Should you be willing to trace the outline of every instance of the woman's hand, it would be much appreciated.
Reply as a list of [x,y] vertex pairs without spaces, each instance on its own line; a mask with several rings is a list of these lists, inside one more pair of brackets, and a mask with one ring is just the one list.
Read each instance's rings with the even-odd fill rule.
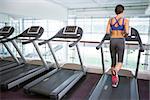
[[125,33],[124,31],[123,35],[126,39],[128,37],[128,33]]

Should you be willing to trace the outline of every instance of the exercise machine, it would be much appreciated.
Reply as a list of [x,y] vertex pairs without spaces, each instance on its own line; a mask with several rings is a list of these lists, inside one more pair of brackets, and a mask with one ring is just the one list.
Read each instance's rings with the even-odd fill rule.
[[22,63],[24,62],[22,61],[17,59],[19,58],[15,57],[15,56],[11,50],[6,42],[2,42],[5,40],[7,40],[7,38],[10,38],[8,37],[12,35],[14,31],[14,27],[8,26],[6,26],[0,29],[0,44],[1,42],[3,46],[4,44],[4,46],[7,50],[13,59],[15,61],[11,61],[2,59],[0,61],[0,72],[13,67],[20,65]]
[[[103,74],[101,78],[91,95],[89,99],[90,100],[139,100],[139,95],[138,91],[137,78],[139,66],[140,60],[141,52],[144,52],[144,50],[141,39],[138,32],[135,28],[131,28],[131,30],[130,34],[126,39],[126,41],[129,41],[138,42],[139,46],[139,50],[138,55],[136,69],[135,74],[127,70],[128,76],[120,76],[120,79],[119,84],[117,88],[113,88],[112,86],[111,79],[111,74],[105,73],[104,61],[103,48],[102,46],[103,44],[106,40],[110,40],[110,35],[108,34],[106,34],[100,43],[96,48],[97,50],[100,49],[101,49],[102,64],[103,70]],[[123,73],[123,70],[120,70],[120,72],[122,71]]]
[[[82,34],[83,32],[81,28],[76,26],[67,26],[63,28],[56,34],[56,35],[49,39],[44,41],[44,42],[39,43],[39,45],[47,44],[51,52],[57,66],[57,68],[43,76],[28,84],[24,87],[25,93],[29,93],[27,94],[34,93],[39,94],[50,97],[52,99],[60,99],[77,83],[85,74],[86,76],[86,72],[82,62],[81,56],[79,50],[78,43],[82,37]],[[59,65],[52,48],[51,45],[51,41],[58,39],[60,40],[58,41],[72,41],[74,42],[70,44],[69,47],[76,47],[80,63],[80,68],[82,68],[78,70],[68,69],[64,68],[66,64],[62,67]],[[69,66],[72,67],[74,66]]]
[[24,57],[21,53],[17,45],[15,40],[18,39],[16,40],[20,39],[19,40],[23,45],[27,44],[32,43],[36,50],[39,56],[40,57],[43,64],[44,65],[38,65],[28,64],[26,60],[24,59],[26,58],[21,58],[25,60],[24,64],[21,65],[17,67],[11,68],[0,74],[1,78],[0,79],[0,87],[2,90],[6,90],[16,86],[23,82],[27,81],[28,79],[32,78],[41,73],[42,73],[50,68],[51,65],[48,65],[46,61],[43,58],[39,50],[37,43],[34,41],[41,37],[42,33],[43,35],[44,29],[42,27],[38,26],[31,26],[31,27],[27,29],[22,33],[12,38],[5,40],[7,41],[2,41],[4,42],[13,41],[14,46],[18,52],[21,56],[22,57]]

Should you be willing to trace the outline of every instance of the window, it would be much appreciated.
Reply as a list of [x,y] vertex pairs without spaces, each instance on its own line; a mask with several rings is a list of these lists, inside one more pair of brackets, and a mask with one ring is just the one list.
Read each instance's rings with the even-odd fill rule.
[[[68,19],[68,23],[71,24],[69,23],[75,24],[83,28],[84,33],[83,36],[82,41],[95,41],[100,42],[100,41],[103,37],[106,31],[107,21],[108,23],[108,18],[96,18],[90,17],[92,18],[74,18]],[[95,48],[98,43],[96,44],[91,43],[90,45],[86,45],[90,43],[84,43],[84,45],[80,45],[84,64],[90,66],[97,66],[97,68],[101,66],[101,57],[100,52],[98,52]],[[141,37],[143,43],[145,44],[149,43],[148,40],[148,38],[150,38],[148,34],[150,29],[150,19],[149,17],[143,18],[138,17],[136,18],[129,18],[130,22],[130,26],[131,26],[137,29]],[[129,49],[127,45],[126,48],[124,58],[124,68],[135,70],[136,68],[138,51],[138,47],[130,46],[130,48]],[[146,51],[143,53],[142,53],[139,70],[150,70],[150,67],[148,67],[150,60],[149,56],[145,55],[144,55]],[[109,47],[109,46],[104,45],[105,62],[105,66],[110,67],[111,63]],[[69,61],[76,62],[77,62],[77,55],[74,54],[72,50],[72,53],[69,53],[70,59],[75,59]],[[91,52],[87,52],[88,49]],[[132,58],[135,57],[136,59]]]
[[[81,55],[82,56],[83,64],[87,67],[97,68],[101,68],[102,67],[100,50],[96,50],[95,48],[101,40],[105,34],[106,33],[106,29],[107,23],[109,18],[88,17],[88,18],[84,17],[80,17],[80,18],[77,17],[73,18],[73,17],[68,19],[68,25],[75,25],[80,26],[83,30],[83,36],[81,41],[85,41],[86,42],[79,43]],[[57,33],[62,27],[66,26],[66,23],[63,21],[53,20],[33,19],[23,19],[15,20],[11,19],[9,24],[15,27],[15,30],[14,35],[15,35],[22,32],[29,27],[33,25],[38,25],[43,27],[44,28],[44,32],[41,38],[42,39],[47,39],[51,37]],[[52,42],[52,46],[59,62],[65,63],[66,62],[79,63],[78,56],[75,48],[69,48],[68,45],[69,43]],[[143,44],[149,44],[148,40],[150,40],[150,18],[148,17],[141,17],[143,18],[137,17],[133,17],[135,18],[129,18],[130,22],[130,25],[138,30],[142,39]],[[130,49],[127,45],[126,48],[124,58],[124,68],[131,69],[135,69],[136,67],[136,63],[137,59],[132,58],[135,57],[137,58],[138,51],[136,47],[131,46]],[[23,46],[19,43],[19,47],[23,53],[26,58],[35,59],[39,59],[38,55],[35,50],[32,44],[27,45]],[[150,51],[148,48],[141,56],[140,67],[140,70],[149,71],[150,69],[150,57],[149,55]],[[47,45],[40,46],[40,48],[42,55],[47,59],[45,60],[50,61],[54,62],[54,61]],[[111,63],[109,47],[108,43],[107,45],[104,45],[104,53],[105,59],[104,59],[106,67],[110,67]],[[5,55],[9,55],[8,54],[6,49],[1,49],[0,53],[5,53]],[[1,24],[0,22],[0,26],[3,26],[2,22]],[[12,51],[16,52],[15,50]]]
[[139,31],[140,35],[145,35],[143,34],[147,35],[149,30],[150,25],[149,27],[150,18],[129,18],[129,22],[130,26],[134,27],[135,28]]
[[92,21],[92,33],[101,33],[101,34],[106,32],[106,25],[107,27],[108,18],[93,18]]
[[[30,19],[25,20],[27,19],[22,20],[24,21],[23,27],[25,28],[23,29],[27,29],[27,28],[32,26],[35,25],[40,26],[44,28],[44,32],[40,39],[48,39],[57,33],[61,28],[65,26],[65,23],[63,21],[53,20],[49,20],[33,19],[28,20]],[[24,46],[23,49],[25,50],[23,50],[25,54],[26,57],[29,58],[35,59],[39,59],[39,58],[32,44],[31,44],[27,46]],[[45,58],[49,58],[49,56],[52,56],[46,51],[44,50],[47,50],[48,47],[45,45],[43,47],[42,45],[40,49],[41,51],[43,56],[45,56]],[[30,49],[30,53],[29,51]],[[49,49],[48,50],[49,52]],[[48,53],[45,53],[46,52]]]

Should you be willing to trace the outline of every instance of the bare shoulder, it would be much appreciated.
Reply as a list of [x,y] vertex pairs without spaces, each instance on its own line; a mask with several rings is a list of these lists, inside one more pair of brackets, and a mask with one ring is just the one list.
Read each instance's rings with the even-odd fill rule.
[[129,24],[129,20],[126,18],[124,18],[125,25],[128,25]]
[[129,22],[129,19],[128,18],[124,18],[125,22]]
[[108,21],[111,21],[113,19],[111,18],[110,17]]
[[113,18],[109,18],[108,23],[109,25],[110,23],[112,19]]

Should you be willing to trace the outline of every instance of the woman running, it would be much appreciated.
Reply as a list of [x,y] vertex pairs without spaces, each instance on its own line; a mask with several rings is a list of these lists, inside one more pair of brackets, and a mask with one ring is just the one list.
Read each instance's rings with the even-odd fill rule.
[[125,47],[125,37],[127,37],[129,32],[129,23],[128,19],[127,19],[123,17],[124,13],[124,6],[122,5],[117,5],[115,9],[116,16],[112,18],[109,19],[107,26],[106,32],[108,35],[109,33],[111,37],[110,40],[110,45],[111,61],[112,64],[111,65],[112,81],[112,85],[113,87],[117,87],[117,86],[119,82],[118,72],[121,68],[123,64],[124,51]]

